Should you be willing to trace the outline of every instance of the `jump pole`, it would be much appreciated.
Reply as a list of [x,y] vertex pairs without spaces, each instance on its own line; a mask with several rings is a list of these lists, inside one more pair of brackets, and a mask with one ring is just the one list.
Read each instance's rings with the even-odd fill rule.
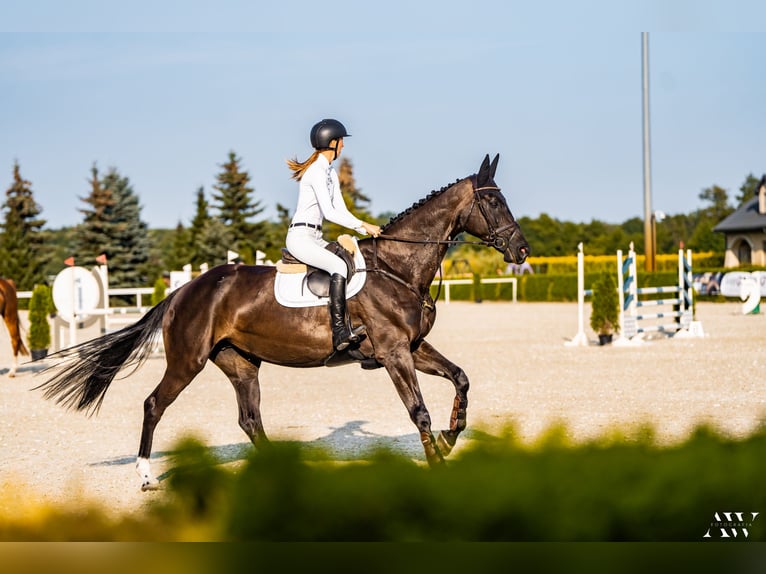
[[564,342],[566,346],[588,346],[589,342],[584,330],[584,300],[586,295],[590,295],[592,291],[586,291],[584,287],[584,257],[583,244],[581,241],[578,245],[577,263],[578,277],[578,331],[571,341]]

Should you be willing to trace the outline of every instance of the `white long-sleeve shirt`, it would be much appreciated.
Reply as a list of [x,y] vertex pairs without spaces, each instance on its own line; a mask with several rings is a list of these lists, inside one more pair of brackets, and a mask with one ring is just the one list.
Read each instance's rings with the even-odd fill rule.
[[320,154],[304,173],[299,183],[299,195],[296,210],[291,223],[307,223],[320,226],[325,219],[366,235],[363,222],[350,213],[342,197],[339,180],[337,173],[325,156]]

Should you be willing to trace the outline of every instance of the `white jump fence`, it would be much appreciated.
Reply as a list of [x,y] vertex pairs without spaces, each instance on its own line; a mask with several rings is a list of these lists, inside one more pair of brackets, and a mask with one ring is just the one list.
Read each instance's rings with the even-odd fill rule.
[[[659,332],[673,336],[683,331],[697,337],[702,334],[701,324],[693,321],[693,297],[692,254],[691,250],[678,250],[678,285],[651,287],[638,287],[638,276],[636,266],[636,256],[632,242],[626,258],[619,249],[616,255],[618,288],[620,333],[616,343],[640,339],[639,335],[651,332]],[[585,298],[592,295],[592,289],[585,289],[584,280],[584,260],[583,243],[578,244],[578,330],[576,335],[565,345],[570,346],[587,346],[589,342],[584,323],[584,308]],[[641,295],[666,294],[675,295],[668,298],[640,299]],[[639,322],[660,320],[673,319],[670,323],[639,324]],[[659,309],[655,312],[644,312],[638,310],[653,307]]]
[[[632,242],[627,256],[624,260],[621,249],[617,251],[619,296],[621,313],[620,318],[620,325],[623,336],[630,339],[641,333],[658,332],[673,334],[680,330],[689,328],[693,318],[692,251],[680,249],[678,253],[678,284],[673,286],[649,287],[638,288],[637,283],[636,256]],[[675,295],[674,297],[657,299],[639,299],[641,295],[667,294]],[[674,319],[671,323],[639,325],[639,321],[654,320]],[[638,308],[663,308],[656,312],[643,312]]]

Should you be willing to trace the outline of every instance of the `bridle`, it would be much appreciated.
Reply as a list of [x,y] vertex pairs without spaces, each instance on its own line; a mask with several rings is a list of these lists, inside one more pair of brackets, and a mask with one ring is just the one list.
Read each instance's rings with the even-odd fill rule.
[[503,232],[519,226],[514,220],[513,222],[499,227],[495,227],[496,222],[495,218],[490,216],[481,200],[491,193],[499,196],[500,188],[495,186],[486,186],[474,189],[474,196],[466,221],[469,219],[474,208],[477,204],[487,226],[489,233],[487,241],[473,242],[493,247],[500,251],[505,251],[508,247],[508,239],[499,235]]
[[[433,308],[434,303],[439,297],[443,281],[441,265],[438,265],[439,281],[436,298],[430,301],[430,294],[426,297],[403,279],[395,274],[383,269],[378,266],[377,249],[377,240],[383,240],[415,244],[432,245],[446,245],[450,246],[462,244],[481,245],[492,247],[500,251],[505,251],[508,247],[509,239],[499,235],[503,232],[518,226],[515,221],[509,224],[496,227],[498,221],[487,212],[482,200],[490,194],[499,195],[500,188],[496,186],[484,186],[473,189],[473,198],[464,222],[469,220],[477,203],[489,233],[486,240],[458,240],[450,238],[446,240],[416,239],[406,238],[388,235],[381,235],[372,238],[373,246],[373,267],[364,269],[364,271],[380,273],[396,281],[410,289],[419,297],[423,297],[422,304],[424,308]],[[457,226],[463,228],[462,224]]]

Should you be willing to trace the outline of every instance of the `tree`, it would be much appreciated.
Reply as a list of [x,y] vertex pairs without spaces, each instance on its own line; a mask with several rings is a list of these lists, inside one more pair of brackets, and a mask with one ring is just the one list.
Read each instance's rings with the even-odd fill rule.
[[115,285],[124,286],[144,286],[149,284],[153,279],[147,268],[150,259],[149,237],[147,232],[148,228],[147,224],[141,220],[141,208],[138,197],[135,193],[127,177],[120,176],[115,168],[111,168],[103,180],[103,185],[108,189],[112,189],[116,202],[114,210],[115,234],[116,243],[119,247],[119,252],[110,265],[110,275],[113,274]]
[[231,229],[228,227],[219,219],[211,218],[205,225],[201,231],[198,243],[195,248],[194,260],[196,264],[207,263],[210,267],[226,263],[227,250],[226,246],[235,244],[232,237]]
[[250,177],[247,171],[240,170],[240,160],[233,151],[229,151],[228,162],[221,165],[222,170],[217,176],[217,184],[212,187],[219,193],[213,195],[215,206],[219,211],[219,220],[228,227],[231,244],[218,246],[223,252],[221,257],[225,259],[227,247],[239,252],[242,259],[249,263],[254,262],[256,247],[263,243],[264,222],[255,223],[250,220],[264,210],[259,201],[253,201],[254,188],[249,186]]
[[39,217],[43,209],[34,200],[31,182],[21,177],[19,164],[15,161],[13,171],[13,182],[6,192],[6,199],[2,206],[4,214],[3,232],[0,236],[0,275],[13,279],[20,290],[31,290],[35,284],[43,281],[46,259],[43,249],[45,234],[43,227],[47,221]]
[[180,270],[185,265],[191,261],[191,247],[190,230],[185,228],[180,221],[173,232],[172,239],[172,244],[167,257],[164,262],[164,270]]
[[[202,263],[207,262],[209,258],[209,246],[205,244],[207,231],[213,219],[209,212],[209,204],[205,196],[204,189],[201,185],[197,190],[195,206],[195,213],[188,230],[186,236],[188,242],[187,249],[187,259],[186,263],[190,263],[194,266],[198,266]],[[225,249],[224,245],[221,249]]]
[[120,175],[116,168],[110,168],[106,176],[99,180],[98,168],[94,165],[91,171],[91,193],[86,197],[80,199],[91,207],[80,209],[85,218],[78,229],[78,258],[84,261],[94,260],[99,254],[104,253],[109,258],[110,284],[128,287],[146,285],[149,281],[147,265],[149,261],[149,244],[147,226],[140,218],[141,207],[128,178]]
[[112,190],[104,187],[99,176],[98,169],[95,162],[91,169],[90,192],[86,197],[79,198],[90,207],[78,209],[83,215],[83,221],[77,228],[76,260],[94,260],[96,256],[103,252],[110,258],[118,251],[113,245],[113,225],[114,209],[116,202]]
[[757,178],[751,173],[749,173],[740,188],[739,187],[740,192],[736,198],[736,204],[738,208],[746,202],[753,198],[753,196],[757,193],[761,180]]
[[729,205],[727,191],[719,186],[715,185],[702,190],[698,197],[703,201],[708,202],[709,206],[699,209],[696,213],[696,219],[692,234],[687,246],[697,251],[708,251],[721,252],[725,251],[725,238],[722,234],[718,234],[713,231],[714,226],[730,214],[733,210]]
[[272,261],[278,261],[281,257],[281,250],[285,245],[285,240],[291,219],[290,211],[287,207],[279,203],[276,204],[277,217],[277,221],[268,222],[265,227],[264,237],[266,238],[265,247],[263,250],[266,254],[266,258]]

